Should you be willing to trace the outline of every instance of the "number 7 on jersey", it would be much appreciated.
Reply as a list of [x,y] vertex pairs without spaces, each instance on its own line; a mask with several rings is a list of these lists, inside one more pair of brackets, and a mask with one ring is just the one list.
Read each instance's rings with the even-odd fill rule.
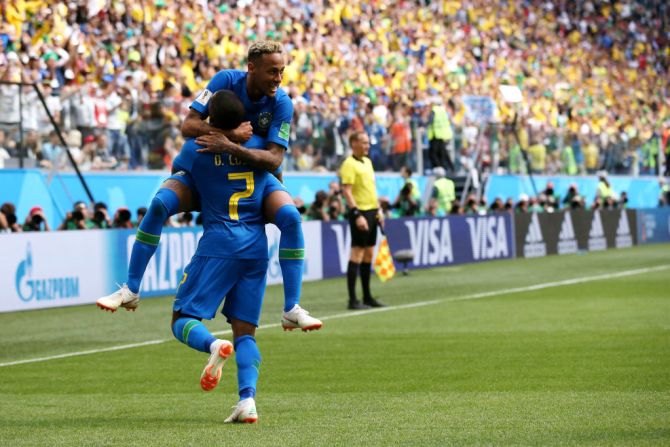
[[233,173],[228,173],[228,180],[245,180],[245,190],[236,192],[231,195],[229,203],[229,215],[232,220],[239,220],[238,209],[238,204],[240,199],[247,198],[253,194],[254,190],[254,177],[253,172],[237,172]]

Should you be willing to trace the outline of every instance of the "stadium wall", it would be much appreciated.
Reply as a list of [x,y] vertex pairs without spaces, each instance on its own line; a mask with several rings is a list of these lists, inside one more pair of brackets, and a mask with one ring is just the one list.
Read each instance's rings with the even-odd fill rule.
[[[40,205],[52,227],[58,227],[76,200],[86,200],[86,194],[76,175],[71,172],[52,173],[35,169],[0,169],[1,202],[9,201],[17,205],[17,215],[22,223],[32,206]],[[148,171],[144,172],[85,172],[84,176],[95,199],[106,203],[112,212],[121,207],[126,207],[134,213],[137,208],[147,205],[167,175],[167,172]],[[660,190],[656,177],[610,177],[610,181],[615,192],[628,191],[629,208],[656,208]],[[506,176],[492,175],[486,190],[486,199],[489,204],[497,197],[518,200],[521,194],[534,195],[529,176]],[[300,197],[309,204],[318,190],[328,190],[328,183],[338,178],[332,174],[309,174],[286,173],[283,180],[291,195]],[[597,177],[534,176],[536,187],[540,190],[544,189],[547,181],[553,181],[558,194],[564,195],[571,183],[577,183],[581,195],[585,196],[588,204],[593,200],[597,186]],[[404,181],[399,175],[382,173],[377,175],[378,194],[393,201],[402,187]],[[422,193],[428,184],[428,178],[424,176],[415,176]]]
[[[530,176],[510,175],[491,175],[486,188],[486,197],[487,203],[491,203],[497,196],[505,200],[510,197],[516,202],[523,193],[531,197],[544,190],[548,181],[554,182],[554,190],[563,197],[571,184],[576,184],[580,195],[584,196],[588,205],[592,203],[596,195],[598,176],[557,176],[533,175],[532,180]],[[652,177],[607,176],[613,190],[617,195],[624,191],[628,193],[628,208],[657,208],[660,191],[658,178]],[[533,188],[533,180],[538,191],[536,193]]]
[[[386,230],[392,253],[410,249],[413,255],[409,268],[425,268],[518,257],[531,257],[628,247],[641,243],[670,242],[670,207],[661,209],[598,211],[572,211],[563,213],[514,215],[505,213],[482,216],[452,216],[441,218],[409,218],[386,221]],[[111,293],[125,277],[134,236],[134,230],[89,230],[61,232],[0,234],[0,287],[5,291],[0,298],[0,312],[7,312],[93,303],[98,297]],[[142,295],[146,297],[174,294],[185,267],[194,253],[203,230],[197,228],[165,228],[158,250],[150,262],[142,284]],[[346,222],[312,222],[303,223],[306,246],[305,281],[311,281],[345,275],[349,255],[351,237]],[[281,272],[278,260],[279,232],[274,225],[267,225],[269,257],[268,284],[281,284]]]

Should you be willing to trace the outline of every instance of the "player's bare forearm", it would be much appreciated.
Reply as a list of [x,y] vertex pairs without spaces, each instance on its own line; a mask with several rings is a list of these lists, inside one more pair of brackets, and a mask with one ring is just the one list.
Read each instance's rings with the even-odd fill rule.
[[223,133],[223,131],[212,126],[207,122],[203,120],[200,114],[196,111],[191,109],[184,120],[181,129],[182,135],[186,138],[195,138],[215,132],[218,133]]
[[187,138],[195,138],[213,133],[220,133],[224,135],[230,140],[237,143],[243,143],[250,139],[253,133],[253,129],[249,121],[243,122],[236,129],[225,130],[217,128],[204,121],[202,115],[195,110],[191,109],[187,115],[182,125],[181,131],[183,136]]
[[273,172],[280,167],[283,160],[284,149],[276,144],[275,147],[270,147],[271,142],[266,150],[260,149],[249,149],[236,144],[230,150],[226,151],[235,157],[241,160],[252,167],[265,170],[271,172]]
[[197,152],[227,153],[248,165],[254,168],[265,170],[273,172],[282,164],[285,149],[283,147],[269,142],[266,149],[258,148],[249,149],[241,146],[229,140],[225,135],[217,134],[202,135],[196,139],[196,144],[204,147]]

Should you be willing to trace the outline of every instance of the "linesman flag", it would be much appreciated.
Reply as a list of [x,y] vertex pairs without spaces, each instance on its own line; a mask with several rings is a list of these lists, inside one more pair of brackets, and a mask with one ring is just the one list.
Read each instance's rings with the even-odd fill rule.
[[384,282],[392,278],[395,274],[395,268],[386,236],[384,235],[381,241],[374,264],[374,269],[381,282]]

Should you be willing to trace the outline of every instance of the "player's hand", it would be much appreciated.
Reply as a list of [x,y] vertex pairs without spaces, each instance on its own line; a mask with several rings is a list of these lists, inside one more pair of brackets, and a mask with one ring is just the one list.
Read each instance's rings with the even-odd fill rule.
[[210,134],[201,136],[195,139],[196,144],[204,147],[196,151],[200,152],[219,153],[228,152],[230,149],[235,147],[235,143],[231,142],[225,135],[218,133],[211,132]]
[[249,140],[253,134],[253,130],[250,121],[247,121],[242,123],[236,128],[228,132],[228,138],[233,141],[242,144]]
[[356,218],[356,225],[359,230],[366,232],[369,230],[368,223],[364,216],[360,215]]

